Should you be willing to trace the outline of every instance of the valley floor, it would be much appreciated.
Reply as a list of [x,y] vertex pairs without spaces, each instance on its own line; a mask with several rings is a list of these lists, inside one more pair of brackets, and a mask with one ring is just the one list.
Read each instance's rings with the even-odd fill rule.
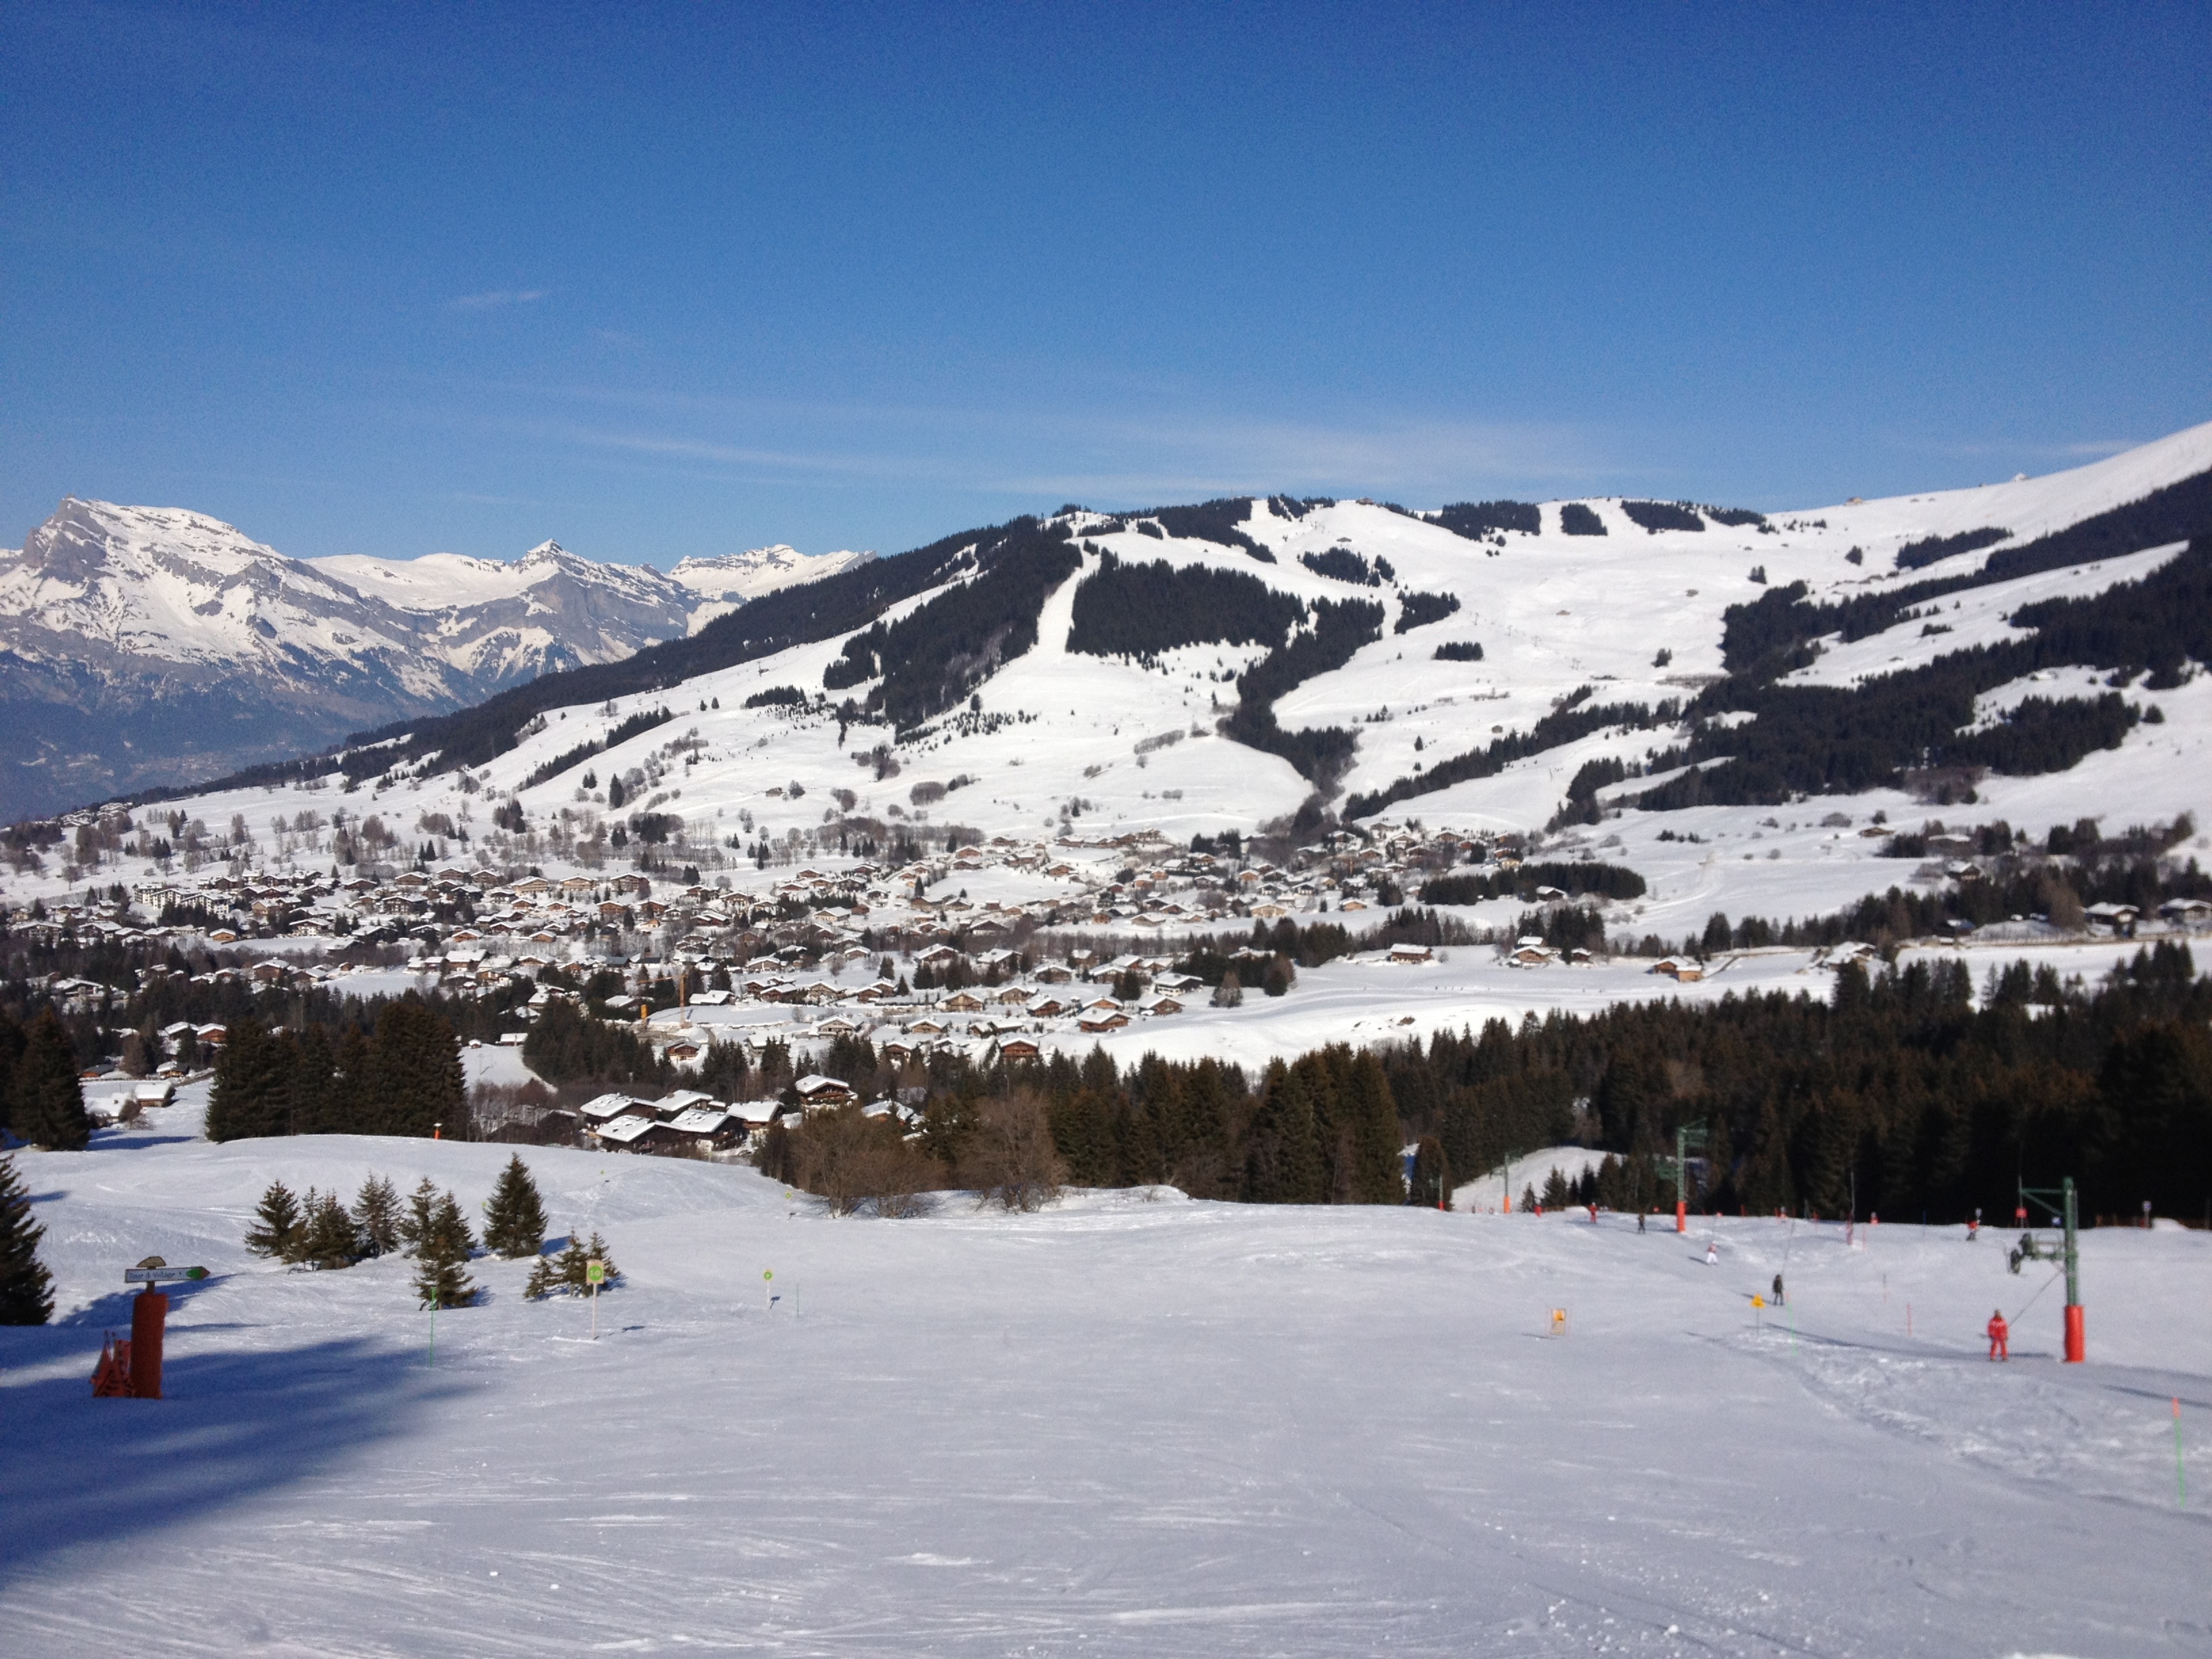
[[[918,1221],[830,1220],[744,1168],[529,1148],[556,1232],[601,1230],[629,1281],[599,1308],[523,1300],[524,1263],[477,1262],[488,1304],[438,1316],[434,1342],[396,1260],[318,1276],[258,1263],[237,1242],[270,1178],[350,1193],[372,1168],[406,1188],[427,1172],[476,1209],[507,1148],[334,1137],[209,1146],[190,1097],[143,1133],[104,1132],[84,1154],[20,1154],[61,1291],[57,1325],[0,1331],[0,1511],[9,1519],[0,1598],[10,1653],[516,1654],[720,1650],[789,1654],[2172,1654],[2212,1644],[2205,1503],[2212,1490],[2212,1234],[2094,1231],[2084,1244],[2091,1364],[2057,1363],[2062,1293],[2041,1268],[2008,1273],[2002,1240],[1887,1222],[1848,1249],[1838,1226],[1696,1220],[1689,1238],[1602,1218],[1196,1205],[1169,1192],[1081,1193],[1034,1217],[980,1212],[957,1197]],[[128,1325],[121,1268],[152,1252],[218,1275],[175,1297],[164,1402],[94,1401],[86,1382],[104,1329]],[[1986,1364],[1978,1334],[1991,1307],[2022,1310],[2012,1364]],[[2174,1400],[2190,1450],[2188,1508],[2177,1507]],[[1779,1271],[1791,1291],[1785,1313],[1750,1305]]]

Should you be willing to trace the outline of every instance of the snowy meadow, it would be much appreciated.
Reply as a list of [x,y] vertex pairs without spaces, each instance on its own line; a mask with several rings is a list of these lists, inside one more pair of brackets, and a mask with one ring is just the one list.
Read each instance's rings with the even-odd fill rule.
[[[314,1274],[260,1261],[240,1241],[269,1180],[350,1193],[374,1170],[406,1188],[426,1174],[477,1210],[509,1148],[335,1135],[213,1146],[196,1136],[202,1085],[148,1129],[102,1132],[84,1153],[20,1153],[58,1283],[57,1322],[0,1332],[0,1499],[11,1524],[0,1596],[11,1653],[502,1654],[571,1651],[1022,1654],[2203,1652],[2212,1628],[2203,1562],[2212,1431],[2212,1237],[2168,1226],[2085,1236],[2091,1364],[2058,1364],[2061,1291],[2043,1266],[2008,1272],[2002,1238],[1950,1229],[1693,1218],[1689,1237],[1626,1216],[1198,1204],[1167,1189],[1077,1193],[1032,1216],[980,1210],[957,1194],[915,1220],[838,1219],[742,1167],[526,1148],[555,1235],[600,1231],[626,1277],[599,1305],[523,1298],[527,1263],[477,1261],[483,1305],[425,1314],[397,1258]],[[165,1401],[95,1401],[87,1382],[105,1331],[128,1328],[121,1270],[149,1253],[214,1273],[173,1294]],[[2011,1364],[1987,1363],[1978,1334],[1993,1305],[2018,1316]],[[1783,1273],[1787,1307],[1755,1307]]]

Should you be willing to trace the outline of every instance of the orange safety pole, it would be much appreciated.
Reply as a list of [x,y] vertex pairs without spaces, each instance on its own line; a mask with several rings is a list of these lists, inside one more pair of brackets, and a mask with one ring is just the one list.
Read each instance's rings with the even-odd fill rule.
[[1676,1230],[1678,1233],[1686,1233],[1686,1201],[1679,1197],[1675,1209]]
[[131,1394],[137,1398],[158,1400],[162,1398],[161,1380],[165,1320],[169,1301],[166,1295],[149,1286],[133,1299],[130,1367]]
[[2068,1305],[2064,1310],[2064,1359],[2066,1363],[2084,1363],[2086,1358],[2085,1307],[2077,1304]]

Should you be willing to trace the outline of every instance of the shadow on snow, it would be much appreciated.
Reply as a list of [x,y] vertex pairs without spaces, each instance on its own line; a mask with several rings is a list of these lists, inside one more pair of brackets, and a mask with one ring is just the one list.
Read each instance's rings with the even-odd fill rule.
[[83,1373],[0,1389],[9,1443],[0,1457],[0,1512],[8,1516],[10,1547],[0,1562],[0,1583],[21,1577],[58,1551],[137,1539],[334,1470],[407,1431],[422,1412],[465,1387],[424,1368],[422,1354],[346,1338],[281,1351],[172,1358],[164,1371],[164,1401],[101,1400],[90,1395],[88,1359]]

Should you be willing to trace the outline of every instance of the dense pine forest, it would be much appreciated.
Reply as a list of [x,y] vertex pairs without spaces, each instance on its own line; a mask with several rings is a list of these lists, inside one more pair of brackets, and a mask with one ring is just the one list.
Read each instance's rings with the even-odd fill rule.
[[[1979,1001],[1962,965],[1838,970],[1832,999],[1785,994],[1624,1005],[1590,1018],[1559,1014],[1361,1051],[1337,1046],[1252,1074],[1212,1060],[1118,1066],[1102,1052],[1009,1065],[931,1064],[917,1139],[850,1109],[773,1133],[761,1161],[770,1175],[861,1204],[872,1181],[897,1203],[936,1186],[979,1186],[975,1137],[1027,1113],[1048,1129],[1053,1159],[1030,1164],[1033,1176],[1103,1187],[1167,1182],[1200,1197],[1260,1202],[1434,1202],[1439,1170],[1447,1190],[1534,1148],[1576,1141],[1616,1155],[1577,1198],[1626,1209],[1672,1205],[1671,1176],[1661,1159],[1686,1123],[1707,1129],[1710,1153],[1692,1171],[1688,1200],[1697,1208],[1843,1217],[1850,1206],[1902,1221],[2010,1214],[2015,1188],[2075,1178],[2090,1215],[2134,1216],[2147,1198],[2163,1213],[2199,1218],[2212,1200],[2212,982],[2197,977],[2186,946],[2161,942],[2094,988],[2017,964],[1993,972]],[[863,1086],[900,1080],[863,1042],[844,1043],[830,1068]],[[1410,1200],[1390,1154],[1407,1143],[1419,1146]]]

